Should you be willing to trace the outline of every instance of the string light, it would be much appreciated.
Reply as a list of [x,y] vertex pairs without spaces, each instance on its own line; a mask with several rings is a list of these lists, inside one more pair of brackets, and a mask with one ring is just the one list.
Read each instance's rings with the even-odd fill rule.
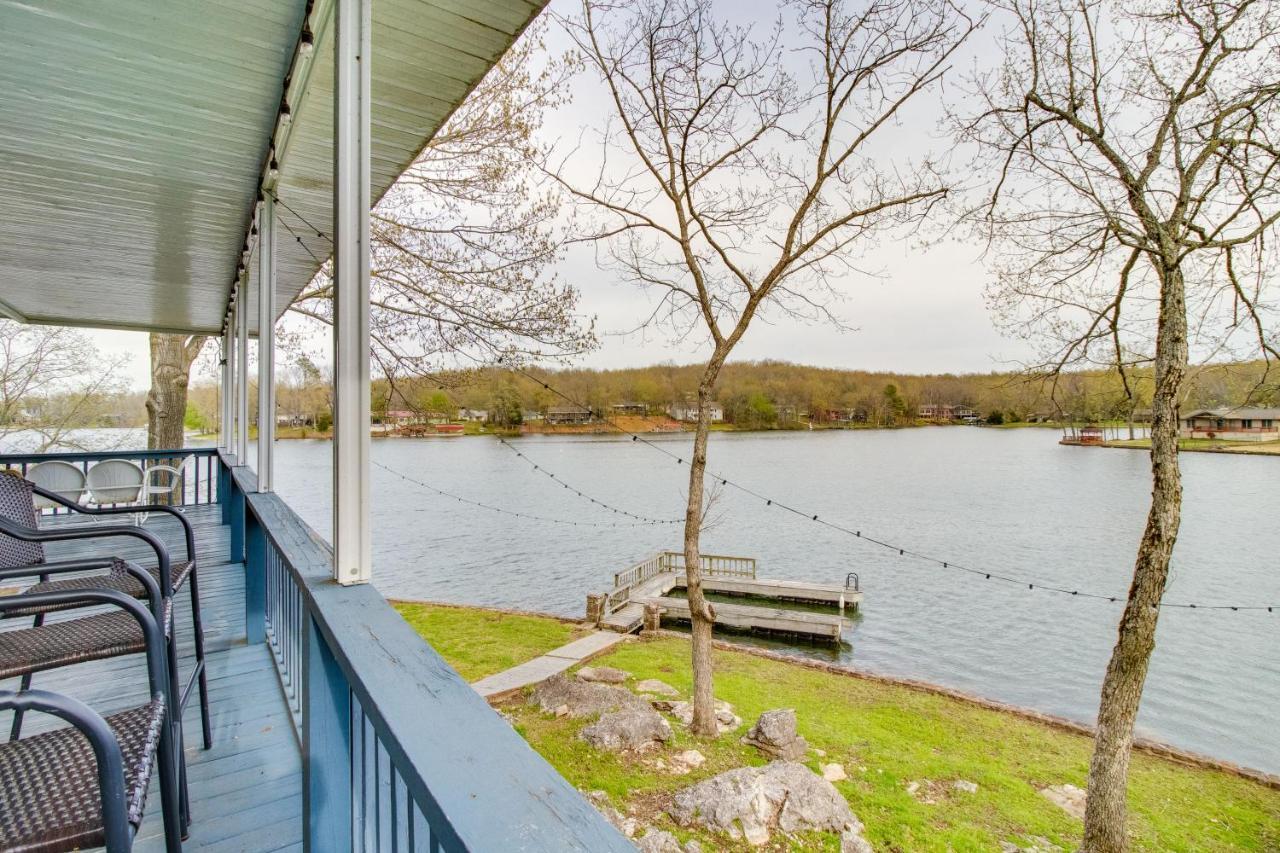
[[372,464],[396,476],[405,481],[443,497],[490,511],[518,518],[572,526],[607,528],[650,526],[660,522],[639,521],[631,522],[596,522],[557,518],[508,509],[468,498],[446,491],[406,475],[375,460]]
[[539,464],[504,439],[499,437],[499,442],[529,464],[534,471],[558,483],[564,488],[578,496],[604,509],[644,522],[656,524],[678,524],[683,523],[684,519],[660,519],[635,513],[621,509],[585,493],[564,481],[556,474]]
[[[808,521],[897,553],[900,557],[909,557],[936,565],[945,569],[961,571],[992,581],[1071,596],[1115,603],[1120,597],[1063,587],[1037,580],[1030,580],[941,558],[878,538],[866,535],[860,530],[852,529],[768,496],[714,471],[706,470],[706,475],[747,495],[762,501],[766,507],[776,507]],[[1201,604],[1163,601],[1153,606],[1168,609],[1190,609],[1228,611],[1262,611],[1273,613],[1280,604],[1259,605]],[[624,435],[657,451],[682,464],[683,458],[660,444],[628,430],[606,416],[601,417],[605,423]],[[584,408],[579,402],[537,377],[517,366],[506,364],[503,356],[498,358],[495,366],[503,367],[532,381],[570,404]]]
[[[705,474],[747,495],[763,501],[766,507],[777,507],[808,521],[897,553],[900,557],[909,557],[948,569],[960,571],[1010,585],[1025,586],[1031,591],[1040,590],[1081,598],[1116,603],[1120,597],[1057,586],[1053,584],[1021,578],[936,557],[929,554],[866,535],[862,531],[849,528],[772,498],[714,471],[705,470]],[[543,517],[507,510],[460,497],[412,479],[379,463],[374,463],[402,478],[441,495],[490,510],[516,516],[564,524],[615,527],[671,523],[663,520],[643,521],[631,523],[593,523]],[[1280,604],[1244,605],[1186,603],[1161,601],[1152,608],[1227,611],[1263,611],[1273,614]],[[505,363],[505,357],[499,356],[494,364],[486,365],[480,360],[462,353],[481,365],[504,368],[524,377],[570,404],[584,409],[588,407],[520,367]],[[631,439],[659,452],[681,464],[685,460],[656,442],[628,430],[606,416],[601,415],[604,423]],[[273,197],[295,216],[332,245],[332,240],[272,193]],[[489,346],[482,339],[465,329],[481,346]],[[590,500],[596,500],[577,492]]]

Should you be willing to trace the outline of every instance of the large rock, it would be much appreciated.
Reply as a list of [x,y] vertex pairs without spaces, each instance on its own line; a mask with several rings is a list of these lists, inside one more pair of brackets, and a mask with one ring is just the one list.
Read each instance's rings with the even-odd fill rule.
[[677,689],[663,681],[656,679],[645,679],[638,682],[634,688],[637,693],[644,693],[667,697],[677,697],[680,695]]
[[[715,700],[714,706],[717,725],[717,735],[738,729],[742,724],[742,719],[734,713],[730,704],[721,700]],[[671,702],[663,700],[654,700],[653,705],[660,710],[664,710],[674,716],[686,727],[691,725],[693,717],[693,702],[679,701]]]
[[623,709],[650,709],[648,702],[624,688],[596,683],[571,680],[561,673],[537,685],[533,692],[531,701],[545,712],[562,716],[566,714],[575,717],[589,717]]
[[637,846],[641,853],[701,853],[701,847],[698,842],[691,840],[682,846],[673,834],[664,830],[651,828],[637,841]]
[[1041,795],[1061,808],[1070,815],[1083,821],[1086,807],[1086,791],[1071,784],[1063,784],[1044,788],[1040,791]]
[[790,833],[807,830],[829,831],[842,834],[842,847],[861,839],[862,826],[835,787],[804,766],[793,762],[776,761],[764,767],[746,767],[728,771],[677,792],[668,811],[677,824],[715,830],[757,846],[767,843],[775,830]]
[[610,684],[623,684],[629,676],[627,672],[611,667],[595,667],[587,666],[577,671],[576,678],[582,681]]
[[796,761],[805,756],[808,750],[808,743],[796,733],[796,715],[794,709],[778,709],[763,713],[742,741],[754,746],[769,756],[787,761]]
[[626,708],[605,713],[595,722],[582,729],[578,736],[598,749],[613,751],[640,751],[666,742],[672,735],[670,726],[664,718],[650,707],[637,708]]

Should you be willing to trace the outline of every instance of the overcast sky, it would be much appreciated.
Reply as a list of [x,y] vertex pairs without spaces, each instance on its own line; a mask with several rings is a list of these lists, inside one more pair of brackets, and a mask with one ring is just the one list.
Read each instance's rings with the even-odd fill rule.
[[[735,351],[734,359],[777,359],[824,366],[911,372],[980,372],[1003,368],[1028,355],[1022,344],[1002,337],[994,328],[982,297],[988,277],[976,247],[948,238],[925,248],[904,240],[888,240],[866,248],[859,265],[877,275],[847,275],[837,283],[841,300],[832,307],[852,332],[824,324],[810,325],[787,319],[754,325]],[[583,365],[606,368],[698,359],[697,341],[675,344],[662,330],[622,335],[646,315],[655,295],[621,282],[611,272],[597,268],[590,250],[577,249],[561,264],[560,275],[581,291],[580,311],[596,318],[602,347],[580,361]],[[879,150],[914,157],[947,145],[938,132],[943,98],[957,98],[954,88],[921,101],[898,127],[888,128]],[[573,145],[585,128],[598,127],[609,106],[598,86],[585,76],[575,81],[572,105],[548,117],[543,134]],[[148,384],[147,337],[142,333],[95,331],[89,334],[103,353],[130,355],[129,382],[142,389]],[[777,13],[774,3],[755,2],[730,6],[739,18],[765,23]],[[991,50],[988,35],[974,40],[972,49],[956,61],[961,69]],[[551,50],[562,48],[567,42],[553,33],[548,41]],[[574,2],[556,0],[552,9],[572,10]]]

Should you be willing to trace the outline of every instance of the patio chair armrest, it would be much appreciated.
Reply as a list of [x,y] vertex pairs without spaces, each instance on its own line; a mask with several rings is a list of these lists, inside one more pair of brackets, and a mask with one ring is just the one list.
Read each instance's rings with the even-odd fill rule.
[[60,495],[37,486],[33,486],[34,492],[75,512],[91,515],[110,515],[148,513],[163,513],[176,517],[183,527],[188,562],[195,559],[194,533],[192,524],[188,518],[174,507],[161,505],[134,505],[119,507],[91,507],[67,499]]
[[132,843],[132,830],[127,813],[123,754],[117,738],[104,719],[85,703],[71,697],[43,690],[28,690],[20,692],[0,691],[0,710],[33,711],[55,716],[71,724],[85,736],[94,752],[101,799],[106,850],[127,850]]
[[0,515],[0,533],[22,541],[44,542],[57,541],[70,541],[121,536],[139,539],[149,545],[155,553],[161,578],[161,593],[166,597],[172,596],[171,563],[167,550],[162,542],[154,534],[134,526],[80,526],[63,529],[42,529],[26,527]]
[[[118,563],[122,565],[128,573],[142,584],[151,607],[153,617],[158,620],[162,619],[163,607],[163,598],[159,585],[151,574],[133,562],[115,557],[109,557],[41,564],[11,569],[0,569],[0,580],[22,577],[38,573],[43,578],[48,575],[67,573],[112,567]],[[32,606],[30,602],[31,595],[6,597],[0,603],[0,615],[6,608],[2,603],[20,600],[26,600],[25,609]],[[17,606],[10,603],[9,607]]]

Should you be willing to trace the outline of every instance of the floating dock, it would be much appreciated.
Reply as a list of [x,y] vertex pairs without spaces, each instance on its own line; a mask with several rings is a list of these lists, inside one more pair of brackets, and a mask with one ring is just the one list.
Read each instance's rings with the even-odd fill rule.
[[[857,611],[863,598],[854,573],[849,574],[844,585],[758,578],[755,558],[702,555],[703,590],[719,596],[741,597],[745,603],[714,602],[717,626],[736,630],[797,636],[807,639],[838,643],[847,624],[844,614],[847,608]],[[683,553],[666,551],[615,575],[613,588],[609,592],[587,596],[588,620],[604,628],[628,634],[645,626],[646,617],[687,623],[691,616],[686,598],[671,594],[686,587]],[[832,613],[768,606],[765,602],[793,602],[836,611]]]

